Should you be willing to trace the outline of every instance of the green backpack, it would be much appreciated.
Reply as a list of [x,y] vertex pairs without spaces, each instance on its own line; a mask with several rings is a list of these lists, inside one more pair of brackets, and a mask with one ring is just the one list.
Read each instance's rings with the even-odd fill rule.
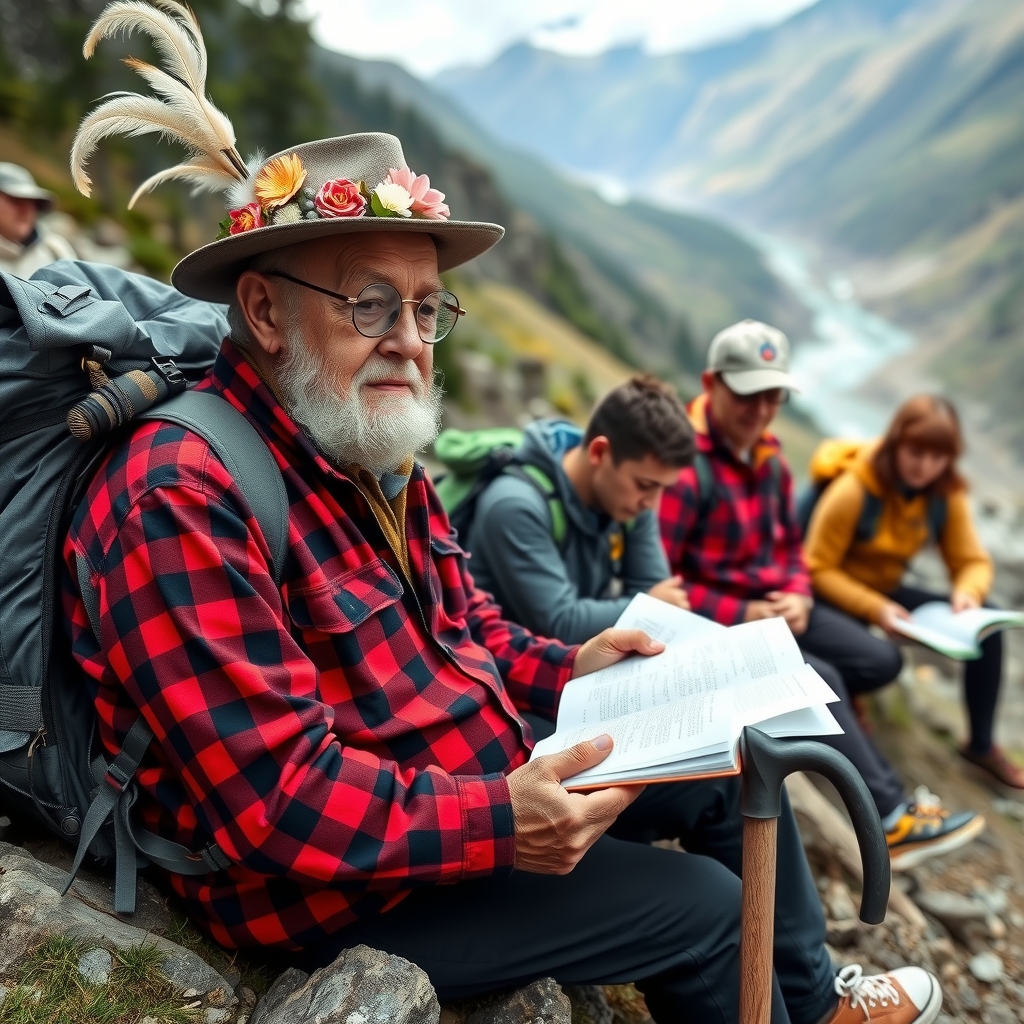
[[466,431],[448,428],[439,435],[434,446],[434,454],[448,471],[434,478],[435,487],[452,525],[463,539],[467,538],[475,513],[477,502],[484,489],[498,476],[506,473],[519,477],[537,488],[547,502],[551,518],[552,536],[561,552],[567,535],[566,513],[554,483],[547,474],[537,466],[522,461],[519,454],[524,432],[515,428],[497,427]]

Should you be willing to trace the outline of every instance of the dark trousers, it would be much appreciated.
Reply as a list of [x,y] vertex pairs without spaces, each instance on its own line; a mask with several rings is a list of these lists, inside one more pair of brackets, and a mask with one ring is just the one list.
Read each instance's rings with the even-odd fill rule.
[[[993,743],[994,720],[1002,677],[1003,645],[1002,634],[997,631],[981,642],[982,655],[980,659],[964,662],[964,697],[967,708],[970,728],[970,747],[973,752],[980,754],[988,753]],[[909,587],[900,587],[889,598],[912,611],[928,601],[947,601],[949,596]]]
[[861,622],[830,606],[818,603],[811,610],[807,631],[796,639],[806,660],[834,690],[841,700],[828,706],[844,731],[843,735],[818,737],[821,741],[832,746],[848,757],[861,774],[883,819],[907,799],[904,786],[896,770],[861,729],[849,695],[873,691],[893,681],[902,669],[902,659],[899,649],[887,641],[874,637]]
[[[443,1002],[516,986],[546,975],[566,984],[635,982],[656,1021],[734,1024],[738,1018],[742,832],[737,778],[698,783],[669,783],[650,786],[566,877],[515,872],[508,877],[417,889],[391,911],[344,928],[328,946],[309,951],[299,965],[309,970],[331,962],[341,949],[363,943],[407,958],[425,970]],[[835,1007],[834,971],[824,946],[824,918],[788,801],[779,825],[772,1024],[816,1024]],[[645,845],[651,837],[680,838],[686,853]]]

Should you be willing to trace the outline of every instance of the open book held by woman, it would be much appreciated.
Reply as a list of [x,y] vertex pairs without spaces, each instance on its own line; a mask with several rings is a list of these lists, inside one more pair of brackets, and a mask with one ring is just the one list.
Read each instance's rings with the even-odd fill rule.
[[[912,611],[927,602],[948,601],[956,613],[983,606],[993,579],[992,561],[979,540],[973,524],[966,485],[956,466],[964,445],[958,418],[953,405],[940,397],[920,395],[902,404],[883,439],[863,444],[844,441],[825,442],[816,453],[811,466],[812,482],[830,481],[815,506],[806,537],[806,555],[816,597],[864,624],[864,656],[894,657],[890,644],[867,633],[868,624],[880,626],[896,643]],[[1002,675],[1002,639],[996,632],[981,642],[981,657],[965,663],[965,693],[971,737],[960,753],[1006,785],[1024,789],[1024,771],[993,744],[993,727]],[[936,544],[950,575],[950,592],[940,595],[901,583],[911,559],[931,541]]]

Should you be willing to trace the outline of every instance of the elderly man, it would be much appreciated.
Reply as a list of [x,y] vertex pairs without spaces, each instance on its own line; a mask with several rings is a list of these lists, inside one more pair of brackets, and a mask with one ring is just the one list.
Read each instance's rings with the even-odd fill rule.
[[[280,588],[270,575],[268,545],[235,482],[202,438],[167,423],[142,425],[99,467],[66,538],[65,609],[74,653],[95,694],[101,742],[114,753],[140,714],[156,736],[139,773],[138,812],[149,829],[194,849],[217,843],[228,866],[207,876],[168,876],[193,917],[224,945],[282,950],[310,966],[328,962],[360,941],[406,957],[426,969],[441,999],[477,994],[552,974],[562,982],[637,981],[657,1021],[735,1021],[740,892],[734,785],[685,822],[670,820],[662,807],[666,786],[569,794],[559,781],[606,757],[611,739],[598,735],[560,755],[529,761],[531,742],[520,709],[552,718],[565,682],[634,653],[652,655],[660,649],[640,632],[607,631],[579,648],[541,639],[504,620],[490,597],[475,588],[436,495],[413,455],[436,435],[440,398],[433,381],[433,352],[463,312],[438,275],[493,246],[503,232],[494,225],[450,221],[442,195],[408,170],[397,138],[370,134],[308,143],[248,170],[233,151],[211,151],[204,159],[245,173],[224,237],[185,258],[172,279],[186,294],[231,302],[231,333],[204,385],[242,413],[265,441],[283,474],[290,503],[288,553]],[[859,1021],[867,1005],[899,1009],[892,1024],[932,1020],[942,998],[936,981],[915,967],[870,980],[851,968],[837,980],[824,947],[824,923],[791,816],[783,820],[775,1021]],[[656,824],[684,836],[686,855],[627,840]],[[98,637],[90,630],[78,582],[86,572],[97,596]]]
[[76,255],[67,240],[38,224],[39,213],[51,210],[55,198],[53,193],[39,187],[30,172],[17,164],[0,161],[0,270],[28,278],[37,270],[57,260],[75,259]]

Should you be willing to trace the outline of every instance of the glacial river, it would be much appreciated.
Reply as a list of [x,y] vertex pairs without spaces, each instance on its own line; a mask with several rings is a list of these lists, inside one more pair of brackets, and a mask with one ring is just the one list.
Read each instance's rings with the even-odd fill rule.
[[748,236],[761,250],[770,269],[785,282],[812,315],[812,338],[797,339],[793,356],[792,371],[804,390],[793,398],[794,404],[811,417],[826,436],[870,437],[882,432],[893,410],[873,403],[858,390],[862,384],[895,358],[913,348],[915,342],[912,334],[861,307],[855,300],[849,280],[836,273],[823,278],[817,275],[806,251],[797,244],[772,236],[754,234]]

